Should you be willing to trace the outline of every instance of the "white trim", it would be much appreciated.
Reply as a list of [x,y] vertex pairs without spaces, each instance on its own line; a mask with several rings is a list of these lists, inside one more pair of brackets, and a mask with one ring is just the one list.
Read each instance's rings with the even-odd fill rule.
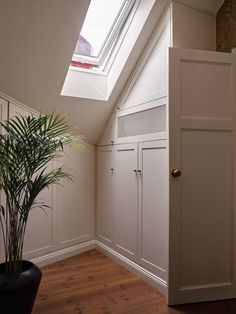
[[72,247],[67,248],[60,250],[32,259],[31,261],[40,267],[45,266],[47,265],[73,256],[91,250],[95,248],[95,240],[91,240],[84,243],[79,244]]
[[161,98],[154,98],[153,95],[150,95],[150,97],[145,98],[145,101],[143,97],[143,102],[134,106],[118,110],[116,116],[119,117],[120,117],[136,113],[144,111],[150,109],[167,105],[167,97],[165,96]]
[[14,98],[11,97],[4,93],[0,91],[0,97],[4,99],[10,103],[13,103],[23,108],[24,109],[29,110],[30,108],[30,110],[33,114],[38,115],[40,112],[27,105],[26,105],[19,101]]
[[167,294],[167,282],[140,266],[136,263],[132,261],[108,247],[102,243],[97,240],[95,240],[95,247],[103,253],[111,258],[123,266],[124,266],[132,272],[136,274],[153,286],[159,291],[166,296]]

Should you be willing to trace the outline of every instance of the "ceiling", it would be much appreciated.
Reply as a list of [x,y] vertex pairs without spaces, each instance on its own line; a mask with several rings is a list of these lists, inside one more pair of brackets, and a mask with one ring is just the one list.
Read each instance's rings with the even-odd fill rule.
[[73,125],[78,126],[80,133],[84,134],[90,139],[95,141],[102,128],[109,113],[108,107],[106,103],[69,97],[64,97],[60,95],[70,62],[89,3],[88,0],[19,0],[0,0],[1,4],[0,17],[0,39],[1,43],[0,62],[0,90],[12,97],[38,110],[44,111],[63,110],[70,115]]
[[210,13],[216,14],[216,13],[222,4],[223,4],[224,0],[176,0],[176,2],[179,2],[189,6],[191,6],[199,9]]
[[[111,96],[108,101],[99,101],[72,97],[60,96],[60,95],[70,62],[90,0],[4,0],[0,0],[0,40],[1,44],[0,57],[0,91],[42,112],[63,110],[68,113],[74,126],[78,127],[80,133],[96,143],[104,127],[114,104],[124,85],[145,44],[145,40],[151,32],[156,21],[152,17],[146,24],[150,27],[143,31],[135,48],[137,52],[130,57],[124,73],[122,73]],[[177,0],[181,2],[193,2],[205,7],[205,9],[215,12],[222,0]],[[157,2],[167,3],[169,0],[158,0]]]

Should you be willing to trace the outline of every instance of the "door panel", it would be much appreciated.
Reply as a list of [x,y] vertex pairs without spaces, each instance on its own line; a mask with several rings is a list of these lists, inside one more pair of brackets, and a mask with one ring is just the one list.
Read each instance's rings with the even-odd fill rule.
[[153,141],[141,143],[139,145],[139,167],[142,171],[142,175],[140,177],[140,187],[139,191],[140,195],[139,218],[139,263],[165,281],[167,280],[168,254],[168,165],[167,144],[165,140],[160,141]]
[[138,180],[138,173],[133,170],[137,170],[137,166],[138,162],[137,157],[137,144],[127,144],[123,145],[117,145],[116,149],[117,171],[117,201],[116,224],[116,246],[117,250],[127,257],[135,261],[137,257],[137,224],[138,214],[137,216],[138,194],[137,188]]
[[111,246],[113,241],[114,235],[114,219],[116,202],[115,201],[115,174],[116,170],[114,157],[113,146],[106,146],[104,147],[99,147],[97,153],[97,210],[97,235],[98,239],[107,245]]
[[182,289],[190,286],[214,284],[219,285],[219,284],[232,283],[232,256],[233,252],[232,243],[233,199],[233,177],[232,173],[233,159],[232,161],[233,154],[232,150],[233,142],[232,132],[227,131],[183,130],[181,133],[181,169],[183,169],[183,174],[180,182],[181,196],[180,203],[182,211],[181,214],[181,249],[180,253],[181,265],[181,280],[180,284]]
[[[45,189],[39,194],[38,199],[46,203],[50,207],[43,209],[39,208],[35,208],[30,211],[27,225],[24,244],[24,258],[29,259],[51,252],[55,247],[55,212],[53,206],[53,187],[50,185],[49,189]],[[16,104],[11,102],[10,101],[9,108],[9,117],[13,118],[16,116],[21,116],[36,115],[35,111]],[[48,169],[51,170],[53,169],[53,164],[51,161],[48,165]]]
[[179,168],[183,174],[179,177],[170,177],[170,225],[169,266],[169,304],[174,304],[236,297],[235,274],[235,238],[234,234],[235,222],[235,175],[235,96],[233,92],[235,88],[235,67],[236,55],[183,49],[170,48],[169,55],[169,105],[170,127],[170,170]]

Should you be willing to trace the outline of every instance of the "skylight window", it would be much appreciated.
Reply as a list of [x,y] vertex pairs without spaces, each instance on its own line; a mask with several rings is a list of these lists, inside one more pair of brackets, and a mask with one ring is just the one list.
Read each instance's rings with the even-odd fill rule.
[[72,60],[71,65],[82,68],[92,69],[100,68],[104,65],[104,61],[107,60],[119,37],[122,29],[127,19],[136,0],[91,0],[91,1],[83,26],[76,46]]

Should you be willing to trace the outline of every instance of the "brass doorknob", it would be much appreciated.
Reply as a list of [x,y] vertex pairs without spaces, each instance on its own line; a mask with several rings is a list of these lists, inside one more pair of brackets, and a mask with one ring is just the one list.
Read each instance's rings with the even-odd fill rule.
[[181,171],[177,169],[173,169],[171,172],[171,173],[173,177],[177,177],[181,176]]

